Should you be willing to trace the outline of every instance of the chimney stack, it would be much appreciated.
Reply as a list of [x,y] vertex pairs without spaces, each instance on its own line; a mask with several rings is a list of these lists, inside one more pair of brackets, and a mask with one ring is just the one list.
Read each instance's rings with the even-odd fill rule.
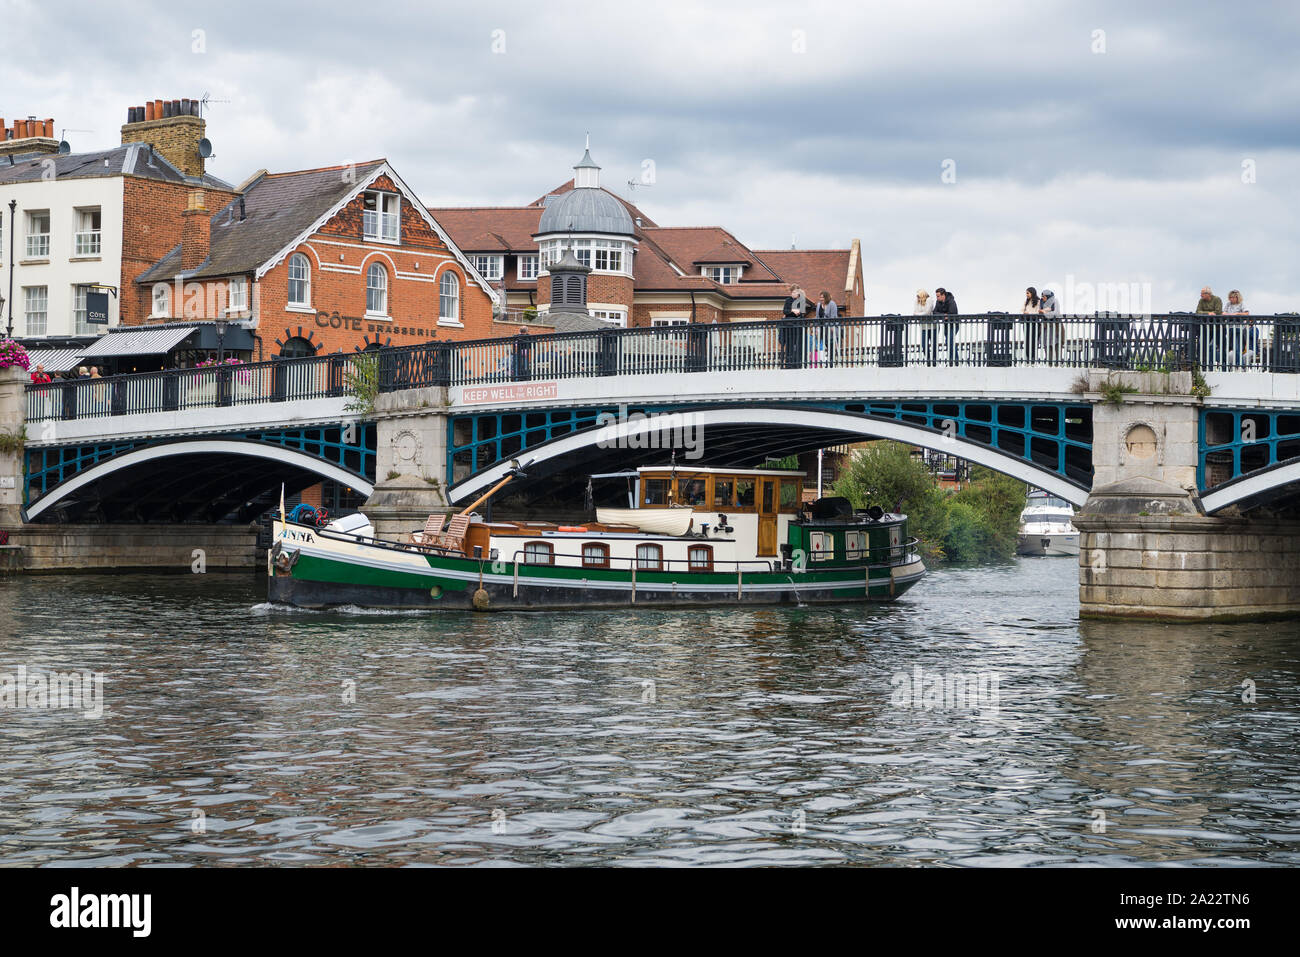
[[144,105],[128,108],[127,122],[121,127],[122,144],[141,142],[148,144],[161,156],[186,175],[196,177],[203,176],[203,160],[199,153],[199,142],[205,135],[205,122],[200,116],[200,102],[195,99],[155,100]]
[[33,117],[21,120],[15,120],[12,127],[7,127],[4,119],[0,117],[0,156],[24,154],[56,154],[58,150],[58,140],[54,138],[54,119],[37,120]]
[[183,271],[189,271],[197,268],[209,257],[211,224],[203,190],[196,189],[190,191],[186,210],[182,214],[182,238],[181,267]]

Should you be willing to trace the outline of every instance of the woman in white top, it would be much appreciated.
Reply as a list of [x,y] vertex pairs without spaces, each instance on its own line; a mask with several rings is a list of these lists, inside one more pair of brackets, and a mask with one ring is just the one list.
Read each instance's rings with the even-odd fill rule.
[[[936,321],[930,320],[919,323],[922,340],[922,350],[927,365],[935,365],[937,361],[937,335],[938,327]],[[918,289],[914,303],[914,316],[932,316],[934,306],[930,299],[930,293],[924,289]]]
[[[1244,322],[1233,322],[1226,325],[1225,331],[1228,342],[1227,359],[1229,366],[1252,365],[1259,348],[1259,334],[1253,320],[1248,319]],[[1223,314],[1249,316],[1249,311],[1245,309],[1241,293],[1237,290],[1232,290],[1224,307]]]

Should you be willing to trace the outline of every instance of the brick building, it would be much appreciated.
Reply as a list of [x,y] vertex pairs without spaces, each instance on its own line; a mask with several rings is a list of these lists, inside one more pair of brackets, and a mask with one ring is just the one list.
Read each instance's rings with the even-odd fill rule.
[[546,268],[568,248],[591,272],[588,278],[588,305],[592,315],[623,327],[779,318],[790,282],[802,285],[810,299],[826,289],[836,301],[842,315],[863,315],[864,297],[859,240],[853,239],[849,250],[753,251],[723,227],[661,227],[635,205],[599,186],[599,170],[588,151],[574,169],[574,178],[524,207],[434,208],[430,210],[489,281],[504,286],[511,313],[537,310],[544,325],[549,296]]
[[[88,152],[60,152],[53,119],[17,121],[10,128],[0,119],[0,208],[6,213],[0,231],[0,268],[7,269],[14,258],[14,302],[5,306],[13,309],[15,334],[27,340],[45,341],[98,335],[135,312],[135,277],[167,252],[180,237],[181,217],[191,191],[199,187],[223,204],[236,193],[230,184],[202,173],[199,149],[205,122],[197,116],[197,100],[168,101],[166,109],[148,106],[149,120],[123,125],[121,146]],[[109,289],[108,326],[89,324],[86,305],[88,291]],[[146,109],[132,108],[128,116],[145,115]],[[10,229],[9,201],[16,203]]]
[[210,205],[205,191],[192,190],[174,246],[133,279],[139,293],[132,323],[227,319],[257,330],[262,358],[360,350],[381,345],[407,345],[438,339],[484,338],[493,334],[494,291],[386,161],[274,174],[259,172],[239,187],[237,195]]

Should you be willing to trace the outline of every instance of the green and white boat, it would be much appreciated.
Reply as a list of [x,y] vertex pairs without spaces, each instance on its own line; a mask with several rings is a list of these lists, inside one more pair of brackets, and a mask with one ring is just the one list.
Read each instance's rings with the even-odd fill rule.
[[486,521],[474,510],[510,478],[449,521],[439,514],[403,542],[377,540],[361,515],[321,528],[276,517],[267,564],[270,601],[298,606],[506,610],[885,602],[901,596],[927,572],[903,516],[875,508],[854,512],[845,499],[824,498],[806,506],[802,501],[803,473],[784,470],[702,468],[687,470],[669,465],[594,477],[626,480],[629,508],[597,509],[597,521],[576,525],[520,521]]

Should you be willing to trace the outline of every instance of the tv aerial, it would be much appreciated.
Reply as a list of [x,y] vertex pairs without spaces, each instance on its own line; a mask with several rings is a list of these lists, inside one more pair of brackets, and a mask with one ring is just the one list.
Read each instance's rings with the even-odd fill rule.
[[67,132],[80,133],[93,133],[93,130],[83,129],[62,128],[60,135],[60,141],[58,145],[58,154],[67,154],[71,152],[71,147],[66,138]]

